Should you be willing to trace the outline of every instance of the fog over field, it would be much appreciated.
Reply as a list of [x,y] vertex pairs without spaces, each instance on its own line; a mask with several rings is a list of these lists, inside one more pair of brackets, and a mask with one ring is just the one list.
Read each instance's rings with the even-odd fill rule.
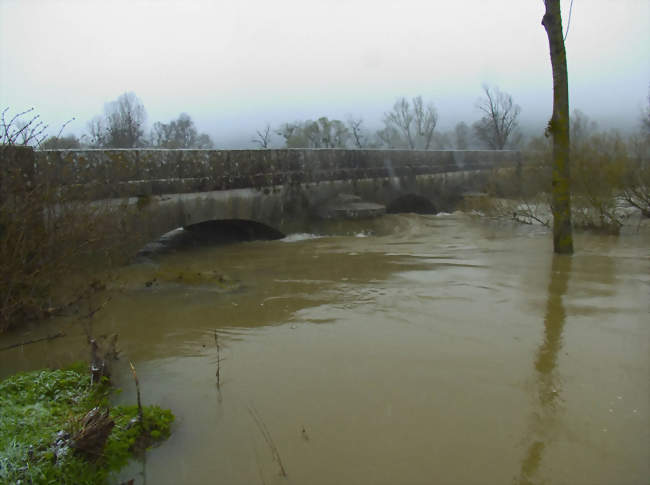
[[[521,108],[520,123],[524,131],[539,132],[551,114],[552,82],[548,43],[541,21],[544,10],[543,0],[466,0],[461,2],[401,0],[306,1],[302,0],[241,0],[237,2],[115,0],[111,2],[64,0],[60,1],[0,0],[0,105],[15,112],[32,106],[50,126],[53,135],[65,121],[75,116],[65,133],[84,134],[91,119],[103,112],[104,104],[127,92],[134,92],[147,110],[147,132],[155,121],[169,122],[183,112],[190,114],[199,131],[209,134],[217,147],[248,147],[255,131],[269,123],[273,129],[282,123],[326,116],[332,119],[363,118],[366,129],[375,131],[397,98],[421,95],[426,102],[434,102],[439,118],[437,130],[449,130],[460,120],[470,124],[481,117],[475,105],[484,82],[509,93]],[[567,0],[563,2],[565,27],[572,7],[567,39],[571,108],[581,110],[605,128],[635,129],[647,100],[650,77],[650,3],[646,0]]]

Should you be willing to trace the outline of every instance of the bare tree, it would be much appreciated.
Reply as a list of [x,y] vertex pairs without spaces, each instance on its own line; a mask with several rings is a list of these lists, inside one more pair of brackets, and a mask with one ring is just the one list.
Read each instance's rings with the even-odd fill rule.
[[455,148],[458,150],[468,150],[470,142],[471,134],[469,127],[465,122],[460,122],[455,125],[454,130]]
[[[393,110],[384,114],[384,129],[377,133],[378,137],[390,147],[398,144],[410,149],[429,149],[433,140],[435,128],[437,124],[438,116],[434,106],[431,102],[425,106],[421,96],[417,96],[410,102],[404,97],[398,99],[393,106]],[[396,132],[400,136],[401,142],[395,139]]]
[[360,149],[364,148],[367,144],[367,138],[361,125],[363,124],[363,119],[359,117],[359,118],[350,117],[347,122],[349,132],[351,136],[352,141],[355,147]]
[[552,197],[553,229],[554,253],[573,253],[571,214],[570,161],[570,130],[568,84],[567,63],[562,24],[560,0],[544,0],[545,10],[542,22],[548,37],[553,79],[553,110],[552,117],[548,124],[547,133],[553,137]]
[[446,133],[436,132],[433,136],[432,143],[432,147],[435,149],[440,150],[453,149],[453,140],[451,135],[447,131]]
[[303,122],[286,123],[280,126],[276,133],[285,139],[285,143],[288,148],[345,148],[350,137],[350,134],[344,123],[339,120],[330,120],[326,117],[321,117],[317,121],[307,120]]
[[255,137],[251,141],[256,144],[258,144],[260,149],[266,149],[270,148],[271,139],[272,133],[270,124],[266,123],[265,127],[261,130],[256,130]]
[[38,146],[46,137],[46,131],[48,127],[40,118],[40,115],[34,114],[34,107],[18,113],[8,119],[9,108],[4,108],[0,115],[0,145],[7,146],[21,145],[28,146]]
[[648,104],[643,111],[641,119],[641,128],[642,132],[647,136],[645,137],[650,137],[650,86],[647,100]]
[[96,117],[88,125],[90,141],[93,146],[113,148],[132,148],[144,145],[144,123],[146,119],[146,111],[139,99],[132,91],[121,95],[114,101],[105,104],[103,117]]
[[304,137],[302,131],[302,124],[299,122],[294,122],[292,123],[285,123],[280,126],[276,132],[280,136],[285,139],[285,146],[288,148],[293,148],[308,147],[308,141]]
[[573,115],[570,119],[570,136],[572,149],[577,148],[587,142],[589,137],[591,136],[597,131],[598,127],[597,123],[589,119],[589,117],[579,110],[574,110]]
[[343,122],[339,120],[330,120],[326,117],[322,117],[318,119],[318,124],[321,137],[321,143],[323,148],[346,148],[350,135],[349,131]]
[[622,195],[624,199],[631,205],[638,208],[642,213],[644,217],[650,217],[650,90],[647,98],[648,104],[642,111],[639,130],[638,134],[630,136],[629,143],[633,158],[629,162],[625,176],[625,183]]
[[159,122],[155,122],[153,125],[150,137],[151,143],[154,147],[169,148],[178,148],[180,147],[172,146],[175,142],[174,138],[174,128],[172,127],[172,123],[176,124],[173,120],[170,124]]
[[388,148],[402,148],[406,147],[402,138],[398,130],[393,126],[385,126],[384,128],[376,132],[376,136],[380,143],[382,145]]
[[516,145],[521,139],[521,135],[518,129],[518,123],[517,119],[521,110],[519,106],[513,103],[512,96],[495,88],[493,89],[486,85],[483,85],[484,97],[479,99],[476,106],[483,114],[482,118],[473,125],[474,131],[478,139],[487,145],[490,149],[501,150],[507,147]]
[[315,122],[310,120],[305,122],[302,129],[305,136],[308,141],[308,146],[312,148],[322,148],[324,143],[328,142],[326,133],[321,133],[321,128],[318,122]]
[[430,148],[438,118],[437,111],[431,102],[424,107],[423,101],[421,96],[416,96],[412,101],[415,118],[416,136],[416,140],[422,140],[422,145],[425,150]]
[[98,148],[107,146],[107,131],[106,133],[104,118],[101,116],[97,116],[88,122],[87,127],[88,135],[83,135],[81,139],[87,139],[90,146]]
[[204,133],[200,133],[197,137],[195,145],[195,148],[203,149],[207,149],[214,148],[214,143],[210,136],[208,134]]
[[413,127],[414,115],[409,102],[406,98],[402,97],[396,101],[391,112],[385,113],[384,122],[386,131],[388,132],[389,128],[393,128],[403,136],[406,141],[408,148],[413,149],[415,148],[415,143],[413,135]]
[[185,113],[181,113],[177,119],[167,123],[156,122],[153,126],[151,137],[153,146],[172,149],[183,149],[196,148],[201,149],[212,148],[213,144],[208,134],[199,134],[191,117]]

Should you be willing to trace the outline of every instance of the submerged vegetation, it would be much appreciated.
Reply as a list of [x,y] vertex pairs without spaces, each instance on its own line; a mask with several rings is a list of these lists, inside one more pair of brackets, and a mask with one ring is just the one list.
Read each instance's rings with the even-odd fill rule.
[[[576,111],[572,119],[571,149],[572,163],[571,181],[572,191],[572,224],[576,229],[589,230],[610,234],[618,234],[631,215],[640,213],[641,217],[650,217],[650,133],[644,131],[626,138],[614,131],[601,131],[583,114]],[[488,198],[473,201],[468,207],[493,216],[511,218],[518,222],[540,224],[551,227],[551,147],[548,140],[540,137],[532,140],[524,154],[524,163],[515,170],[504,167],[493,170],[488,186]]]
[[110,406],[108,400],[111,388],[106,381],[93,386],[85,364],[79,364],[65,369],[36,371],[14,375],[0,382],[0,483],[13,483],[102,484],[114,472],[125,466],[130,458],[169,436],[171,424],[174,418],[171,412],[155,406],[143,406],[142,423],[138,418],[138,406]]

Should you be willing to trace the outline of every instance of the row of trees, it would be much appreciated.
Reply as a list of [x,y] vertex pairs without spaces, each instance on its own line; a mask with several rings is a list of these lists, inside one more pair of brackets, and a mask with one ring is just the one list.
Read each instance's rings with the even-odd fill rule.
[[[404,97],[397,99],[391,110],[384,114],[382,128],[373,133],[365,128],[363,119],[351,117],[346,122],[321,116],[315,121],[308,120],[285,123],[273,130],[269,124],[257,131],[252,142],[262,148],[270,148],[273,144],[274,135],[278,135],[286,148],[365,148],[436,149],[454,148],[458,149],[479,148],[502,149],[515,147],[521,142],[521,134],[518,127],[519,106],[514,103],[510,95],[499,90],[485,85],[483,89],[484,95],[477,103],[477,108],[483,115],[471,127],[464,122],[458,123],[452,131],[443,133],[436,131],[438,123],[438,112],[432,102],[425,102],[421,96],[408,99]],[[171,148],[212,148],[214,144],[209,135],[199,132],[190,116],[182,112],[177,119],[165,123],[156,121],[149,133],[145,133],[146,111],[142,103],[134,93],[128,91],[105,105],[103,114],[92,119],[87,126],[87,133],[80,138],[73,135],[49,137],[39,145],[44,149],[70,149],[83,147],[100,148],[127,148],[148,147]]]
[[466,122],[460,122],[449,132],[437,132],[438,112],[432,102],[425,102],[420,95],[409,100],[404,97],[398,98],[390,111],[384,113],[382,128],[373,133],[365,129],[363,119],[351,117],[345,122],[322,117],[316,120],[297,121],[283,124],[274,131],[268,123],[262,130],[257,131],[252,141],[261,148],[270,148],[273,134],[278,134],[287,148],[361,148],[438,149],[454,148],[459,149],[477,148],[504,149],[517,147],[521,143],[522,137],[517,120],[522,109],[513,100],[511,96],[495,87],[483,85],[484,96],[477,102],[476,108],[482,113],[482,117],[470,127]]
[[199,132],[190,116],[184,113],[180,114],[178,118],[167,123],[155,122],[149,135],[145,134],[146,111],[142,103],[134,93],[130,92],[123,94],[113,101],[105,105],[103,114],[92,119],[87,126],[88,133],[79,138],[73,135],[61,136],[53,136],[40,143],[40,149],[70,149],[85,146],[93,148],[130,148],[147,147],[170,148],[213,148],[213,143],[209,135]]
[[[308,120],[285,123],[274,129],[268,124],[256,132],[252,142],[261,148],[270,148],[278,145],[276,136],[280,137],[282,146],[289,148],[386,148],[409,149],[456,149],[485,148],[498,150],[521,147],[523,139],[518,120],[522,108],[513,101],[513,97],[497,88],[483,85],[483,96],[475,104],[481,115],[480,119],[470,125],[464,122],[457,123],[452,130],[444,132],[436,130],[438,123],[438,113],[433,103],[424,101],[420,95],[409,100],[403,97],[396,100],[391,110],[384,113],[382,128],[374,132],[366,129],[363,118],[350,117],[345,121],[321,117],[314,121]],[[211,148],[215,145],[209,135],[199,132],[190,116],[184,113],[167,123],[155,122],[149,134],[145,133],[146,111],[138,97],[133,93],[124,93],[114,101],[106,104],[103,115],[96,117],[87,124],[88,133],[79,138],[73,135],[50,137],[40,143],[42,149],[56,148],[67,149],[84,147],[103,148],[125,148],[148,147],[171,148]]]

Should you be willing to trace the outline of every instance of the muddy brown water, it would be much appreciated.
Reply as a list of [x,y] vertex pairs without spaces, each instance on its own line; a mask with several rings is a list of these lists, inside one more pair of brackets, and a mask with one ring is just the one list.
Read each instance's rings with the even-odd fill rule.
[[[186,484],[647,484],[650,476],[650,238],[647,229],[617,237],[578,235],[574,257],[553,257],[550,236],[544,229],[477,220],[462,214],[438,216],[390,215],[370,223],[341,224],[322,229],[323,237],[295,234],[283,240],[245,243],[181,251],[120,270],[109,287],[110,302],[92,320],[95,335],[118,332],[122,357],[115,368],[115,381],[125,390],[115,400],[134,403],[134,390],[127,367],[129,358],[137,366],[144,402],[171,408],[177,417],[171,438],[123,471],[115,480],[136,479],[136,483]],[[0,352],[0,374],[60,364],[87,356],[80,321],[72,317],[2,337],[1,346],[65,329],[67,337]],[[215,328],[221,347],[221,386],[216,386]]]

